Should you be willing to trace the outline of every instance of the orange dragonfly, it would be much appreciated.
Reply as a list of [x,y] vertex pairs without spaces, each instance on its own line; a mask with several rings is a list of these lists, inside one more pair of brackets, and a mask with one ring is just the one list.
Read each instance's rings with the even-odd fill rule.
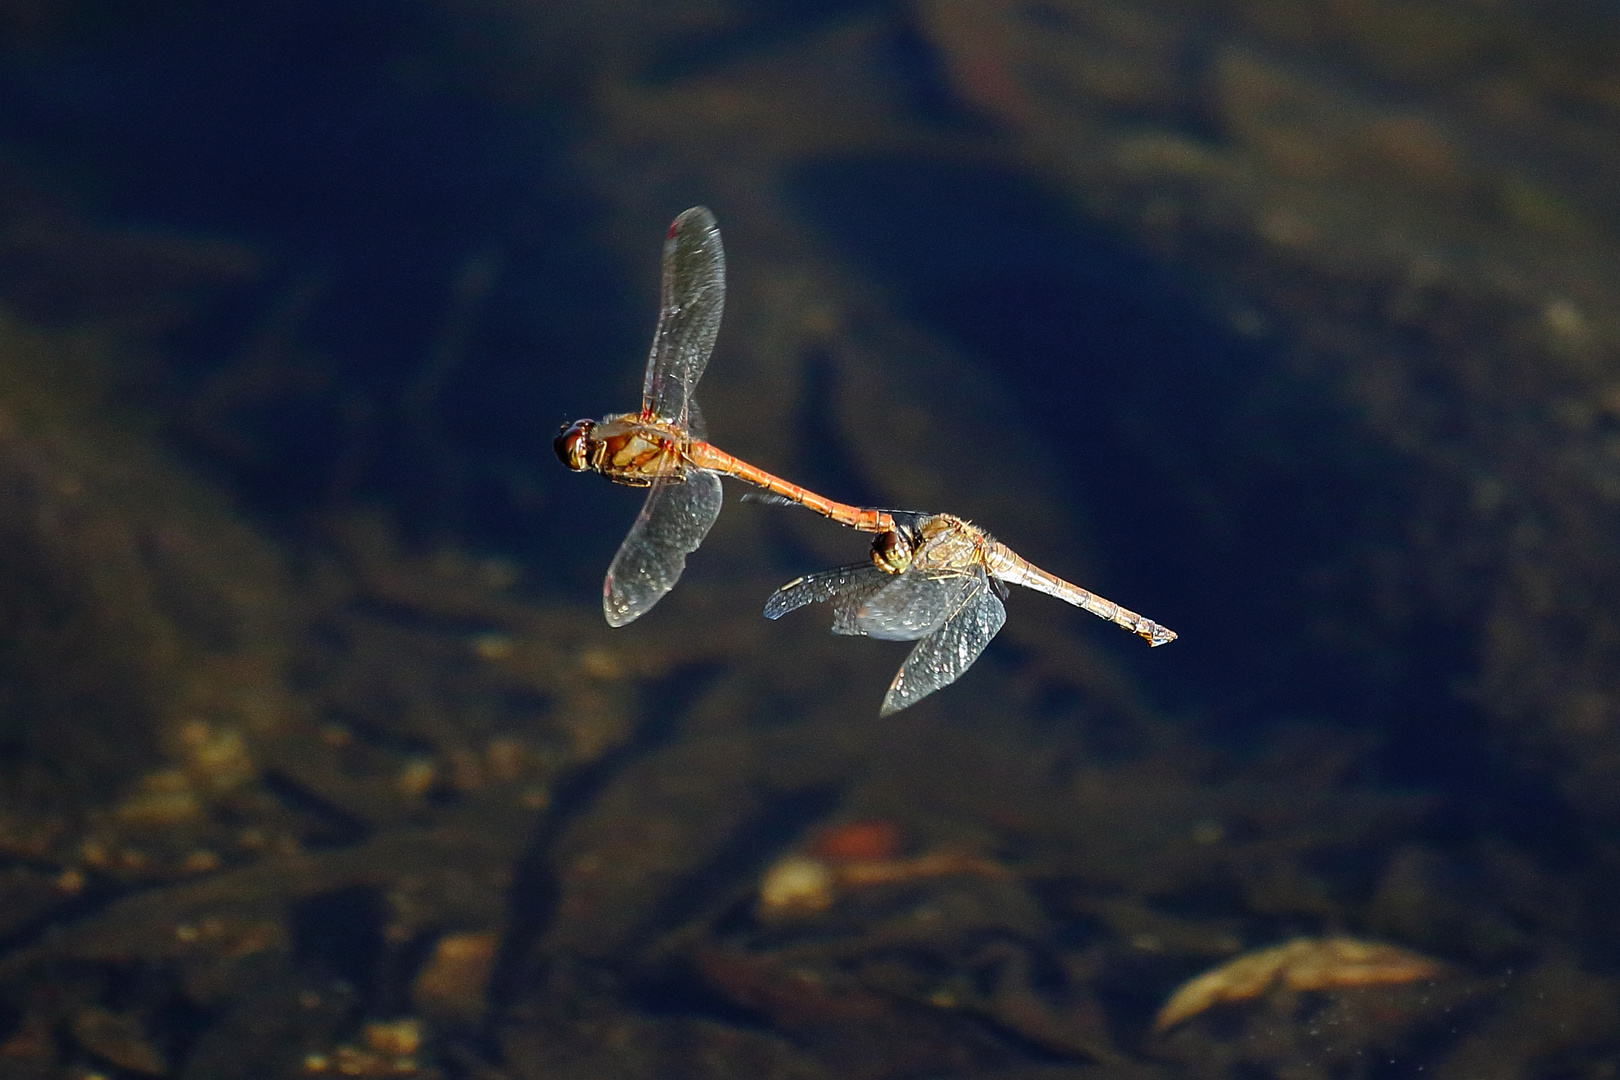
[[573,471],[595,471],[620,484],[650,488],[640,514],[613,559],[604,582],[603,607],[609,625],[624,626],[647,612],[679,580],[688,554],[698,549],[723,505],[720,475],[735,477],[857,530],[881,533],[895,528],[887,512],[837,503],[748,464],[705,441],[693,391],[711,356],[721,320],[725,289],[724,256],[717,221],[708,209],[694,206],[678,216],[668,230],[663,250],[661,307],[646,371],[641,410],[596,420],[582,419],[564,427],[553,443],[561,461]]
[[888,511],[895,528],[880,533],[874,541],[869,562],[844,566],[800,577],[782,586],[767,602],[764,614],[773,620],[808,603],[831,601],[834,613],[833,633],[918,641],[888,688],[879,713],[885,717],[956,681],[973,663],[1005,623],[1005,583],[1019,584],[1056,597],[1124,627],[1156,646],[1175,640],[1175,632],[1031,564],[977,526],[952,515]]

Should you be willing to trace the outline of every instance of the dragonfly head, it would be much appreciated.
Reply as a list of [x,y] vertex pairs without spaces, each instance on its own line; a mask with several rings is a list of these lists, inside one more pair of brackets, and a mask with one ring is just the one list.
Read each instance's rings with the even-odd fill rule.
[[872,543],[871,556],[872,562],[880,569],[889,574],[900,574],[909,568],[915,553],[915,544],[908,531],[898,530],[891,530],[879,533]]
[[554,448],[559,458],[566,467],[573,471],[584,471],[590,468],[591,456],[596,442],[591,435],[596,423],[589,419],[581,419],[563,427],[554,441]]

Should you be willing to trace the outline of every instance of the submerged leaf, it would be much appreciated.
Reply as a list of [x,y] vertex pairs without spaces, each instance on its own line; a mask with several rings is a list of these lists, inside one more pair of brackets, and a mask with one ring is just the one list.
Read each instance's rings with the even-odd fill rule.
[[1403,983],[1436,978],[1445,973],[1445,967],[1437,961],[1395,946],[1344,937],[1327,938],[1301,938],[1239,956],[1184,983],[1164,1004],[1154,1022],[1155,1031],[1165,1030],[1217,1004],[1253,999],[1277,985],[1298,992]]

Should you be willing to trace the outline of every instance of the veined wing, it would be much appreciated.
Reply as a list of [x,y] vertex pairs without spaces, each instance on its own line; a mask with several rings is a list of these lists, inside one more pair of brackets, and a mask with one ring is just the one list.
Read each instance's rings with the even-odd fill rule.
[[857,613],[862,603],[874,593],[893,581],[892,577],[868,561],[822,571],[798,578],[779,588],[768,600],[764,612],[766,617],[774,620],[809,603],[832,601],[834,605],[834,622],[832,630],[835,634],[862,634],[857,624]]
[[637,518],[615,556],[604,581],[603,606],[607,622],[614,627],[624,626],[642,615],[675,585],[683,571],[687,555],[698,548],[721,510],[723,494],[719,475],[706,470],[688,470],[684,481],[661,477],[652,487]]
[[722,315],[725,286],[723,250],[718,225],[713,215],[705,207],[693,207],[680,214],[672,224],[664,244],[660,312],[644,381],[643,410],[684,427],[688,421],[689,399],[712,353]]
[[891,684],[880,709],[880,716],[887,716],[954,682],[972,665],[1005,622],[1005,608],[980,567],[975,567],[966,595],[961,596],[959,605],[934,632],[922,639],[912,651]]
[[694,439],[703,440],[707,439],[707,431],[706,424],[696,398],[689,393],[687,399],[687,415],[684,426],[687,433]]
[[942,576],[932,576],[916,569],[908,570],[897,577],[889,576],[885,585],[860,604],[853,614],[856,632],[887,640],[914,640],[923,637],[936,629],[960,607],[967,594],[978,586],[979,568],[975,565],[973,573],[954,573]]

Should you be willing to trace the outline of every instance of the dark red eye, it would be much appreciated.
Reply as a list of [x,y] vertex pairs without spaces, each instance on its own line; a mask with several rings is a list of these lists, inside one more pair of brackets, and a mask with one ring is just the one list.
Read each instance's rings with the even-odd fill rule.
[[594,421],[582,419],[564,427],[554,441],[554,448],[559,458],[566,467],[574,471],[584,471],[590,467],[590,433],[594,426]]
[[873,542],[871,554],[872,561],[879,569],[891,574],[898,574],[903,572],[909,567],[915,551],[910,540],[898,531],[891,530],[879,534]]

